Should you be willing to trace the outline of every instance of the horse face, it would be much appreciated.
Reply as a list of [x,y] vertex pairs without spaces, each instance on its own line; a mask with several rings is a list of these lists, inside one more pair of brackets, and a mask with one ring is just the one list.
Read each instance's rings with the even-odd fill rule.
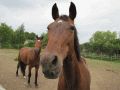
[[35,47],[37,48],[41,48],[41,44],[43,37],[42,36],[40,37],[36,36]]
[[[74,19],[76,15],[76,12],[75,15],[71,12],[74,10],[71,10],[70,11],[71,14],[68,16],[64,15],[59,17],[59,16],[56,4],[53,5],[52,14],[53,18],[55,21],[49,25],[48,26],[48,43],[46,47],[45,51],[41,59],[42,69],[43,72],[46,78],[53,79],[57,78],[60,74],[62,69],[63,62],[67,56],[68,56],[70,51],[70,47],[74,45],[74,28],[75,30],[74,23]],[[70,8],[70,10],[72,6],[73,7],[74,4],[72,2]],[[74,5],[74,8],[76,11],[75,7]],[[73,16],[71,15],[72,13],[73,15]]]

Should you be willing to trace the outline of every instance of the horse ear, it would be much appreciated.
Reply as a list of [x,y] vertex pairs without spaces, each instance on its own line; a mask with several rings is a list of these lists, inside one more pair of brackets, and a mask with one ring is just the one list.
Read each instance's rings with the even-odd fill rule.
[[43,37],[43,36],[41,36],[40,38],[42,41]]
[[36,35],[36,39],[38,39],[38,35]]
[[77,11],[76,13],[76,7],[74,3],[72,1],[69,8],[69,16],[73,21],[75,19],[76,15]]
[[55,21],[58,17],[59,19],[59,13],[58,8],[56,3],[55,3],[52,8],[52,17]]

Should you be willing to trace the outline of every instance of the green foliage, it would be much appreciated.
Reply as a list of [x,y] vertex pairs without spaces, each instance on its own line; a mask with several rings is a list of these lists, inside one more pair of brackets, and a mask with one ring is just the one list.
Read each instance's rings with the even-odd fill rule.
[[116,44],[118,43],[112,43],[115,42],[117,40],[117,36],[116,32],[112,32],[108,31],[104,32],[102,31],[98,31],[94,33],[90,40],[90,44],[93,48],[93,52],[94,51],[97,53],[101,53],[101,52],[109,54],[109,55],[113,53],[115,48],[116,48]]
[[[87,43],[85,43],[81,45],[82,54],[86,57],[93,58],[102,59],[100,58],[105,59],[106,59],[110,60],[112,57],[116,56],[114,57],[118,57],[117,60],[120,56],[120,39],[117,39],[117,33],[115,32],[105,31],[107,32],[103,31],[98,31],[94,33],[92,37],[91,37],[89,42]],[[91,53],[96,53],[93,55],[89,53]]]
[[34,40],[36,35],[35,33],[31,32],[32,33],[26,32],[23,34],[25,35],[25,39],[28,40]]
[[26,40],[24,44],[24,46],[29,47],[34,47],[34,45],[35,41],[33,40]]
[[16,31],[14,33],[13,44],[17,44],[16,47],[16,48],[20,48],[24,46],[23,45],[25,41],[25,34],[24,33],[25,29],[23,23],[22,25],[18,27]]
[[80,46],[81,51],[83,52],[87,52],[92,51],[91,46],[89,42],[87,42],[81,45]]
[[[8,47],[6,46],[10,47],[12,46],[8,43],[11,43],[13,35],[13,31],[12,28],[4,23],[1,23],[0,28],[0,47]],[[7,44],[9,45],[6,45]]]
[[[11,27],[4,23],[1,23],[0,26],[0,48],[14,48],[18,49],[25,46],[28,47],[34,47],[35,40],[36,34],[32,32],[30,33],[25,31],[25,29],[24,24],[20,25],[16,30],[13,30]],[[43,33],[42,35],[43,37],[42,44],[42,48],[46,48],[45,47],[47,44],[48,38],[47,33]]]
[[46,33],[44,33],[40,36],[43,36],[42,44],[42,48],[45,48],[47,44],[48,40],[48,34]]
[[111,61],[116,60],[120,60],[120,56],[114,55],[110,56],[101,54],[99,55],[95,53],[82,53],[83,56],[87,58],[97,59],[102,60],[106,60],[110,61],[111,59]]
[[33,43],[33,42],[35,39],[36,34],[34,33],[25,32],[25,28],[23,24],[19,26],[16,30],[13,30],[11,27],[4,23],[1,23],[0,26],[0,48],[20,48],[24,46],[25,41],[29,41],[32,40],[32,42],[30,42],[25,46],[30,46],[30,47],[34,46]]

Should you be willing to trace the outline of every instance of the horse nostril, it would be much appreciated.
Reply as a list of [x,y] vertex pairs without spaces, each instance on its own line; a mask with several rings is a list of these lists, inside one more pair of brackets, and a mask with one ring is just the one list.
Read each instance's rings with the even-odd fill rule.
[[42,74],[46,74],[45,75],[49,73],[49,71],[47,69],[46,71],[41,71],[44,73]]
[[57,56],[55,56],[52,62],[53,65],[56,65],[58,61],[58,60]]
[[51,76],[54,76],[54,72],[51,72]]
[[47,74],[45,73],[47,72],[43,71],[42,70],[43,74]]

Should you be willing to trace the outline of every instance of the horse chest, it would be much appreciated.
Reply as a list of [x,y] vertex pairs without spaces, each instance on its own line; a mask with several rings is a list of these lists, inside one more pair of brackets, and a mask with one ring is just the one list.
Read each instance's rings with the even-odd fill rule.
[[[83,90],[81,89],[80,88],[80,83],[76,83],[79,81],[73,80],[75,81],[67,82],[67,81],[63,79],[60,83],[59,81],[58,90]],[[59,85],[60,85],[60,86],[59,87]]]

